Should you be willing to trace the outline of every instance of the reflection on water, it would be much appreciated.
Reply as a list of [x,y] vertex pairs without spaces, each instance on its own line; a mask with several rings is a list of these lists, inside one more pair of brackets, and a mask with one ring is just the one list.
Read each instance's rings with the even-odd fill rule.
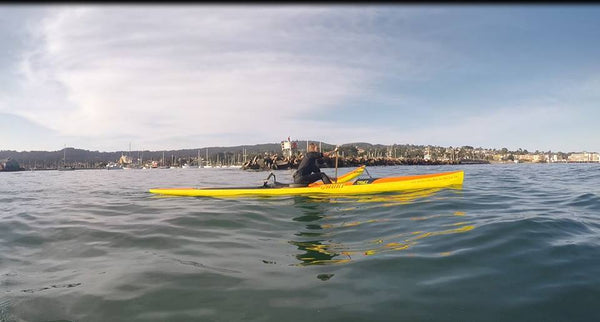
[[344,259],[335,259],[342,254],[337,252],[336,253],[335,249],[343,246],[340,244],[327,244],[320,240],[313,240],[315,241],[298,242],[294,241],[290,241],[290,243],[298,247],[298,249],[306,252],[295,256],[301,263],[298,265],[320,265],[342,263],[350,261],[350,258]]
[[[468,232],[476,227],[464,222],[459,222],[451,225],[461,226],[457,228],[435,231],[417,231],[406,234],[398,235],[393,238],[388,238],[388,240],[398,240],[396,241],[386,242],[382,239],[376,241],[380,246],[365,250],[362,254],[369,255],[379,254],[384,252],[405,250],[416,245],[419,240],[430,237]],[[446,252],[439,255],[447,255],[450,253]]]
[[289,241],[289,243],[298,247],[298,249],[305,252],[294,256],[301,262],[299,265],[312,265],[327,264],[339,262],[339,259],[333,259],[340,254],[332,251],[333,245],[331,242],[327,243],[323,238],[326,234],[323,225],[319,222],[325,218],[324,212],[327,205],[321,205],[317,203],[313,203],[307,202],[307,197],[294,197],[294,204],[302,211],[302,215],[292,219],[295,221],[304,222],[306,231],[301,231],[295,234],[297,237],[311,238],[311,240],[305,241]]
[[[433,202],[449,197],[440,197],[437,193],[441,190],[449,190],[437,188],[393,194],[336,197],[326,196],[296,197],[294,204],[303,213],[292,220],[305,223],[304,229],[294,234],[302,240],[292,240],[288,242],[303,252],[295,255],[300,262],[298,266],[344,264],[358,260],[363,257],[392,252],[405,251],[409,250],[427,238],[469,232],[476,227],[470,222],[465,220],[466,212],[456,210],[427,215],[407,216],[406,207],[416,202]],[[368,235],[372,224],[402,225],[406,232],[389,236],[379,236],[370,241],[354,242],[350,241],[344,242],[339,237],[351,228],[354,234]],[[385,217],[368,218],[371,213],[370,208],[389,207]],[[365,220],[344,220],[354,212],[358,213],[354,216]],[[452,252],[442,252],[438,256],[447,256]],[[460,192],[460,187],[453,187],[452,192]],[[344,204],[343,208],[330,206]],[[397,211],[392,207],[398,207]]]
[[[399,193],[392,193],[368,195],[351,195],[335,196],[321,195],[307,196],[309,202],[343,203],[377,203],[376,207],[387,207],[411,203],[419,199],[431,197],[436,193],[442,190],[451,191],[458,193],[462,190],[462,184],[445,188],[435,188],[407,191]],[[431,200],[441,200],[445,198],[431,198]]]

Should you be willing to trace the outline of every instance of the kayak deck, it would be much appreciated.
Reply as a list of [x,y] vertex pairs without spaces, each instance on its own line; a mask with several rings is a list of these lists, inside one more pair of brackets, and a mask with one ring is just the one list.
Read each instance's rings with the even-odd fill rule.
[[[334,182],[339,183],[344,183],[356,178],[360,176],[364,171],[366,167],[366,166],[363,165],[343,175],[338,177],[337,179],[333,178],[332,179]],[[319,186],[325,184],[321,181],[317,181],[308,185],[310,187]]]
[[150,189],[151,193],[167,195],[184,196],[223,197],[232,196],[275,196],[298,195],[336,195],[369,194],[431,188],[439,188],[457,185],[462,185],[464,178],[464,171],[454,171],[450,172],[409,176],[363,179],[336,183],[302,187],[291,187],[284,185],[253,187],[196,188],[178,188]]

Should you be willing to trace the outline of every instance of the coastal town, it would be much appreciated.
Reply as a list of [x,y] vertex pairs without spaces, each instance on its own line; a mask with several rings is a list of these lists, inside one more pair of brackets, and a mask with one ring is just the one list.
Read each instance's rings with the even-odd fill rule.
[[[104,156],[99,156],[90,151],[68,148],[41,156],[33,152],[0,151],[0,171],[49,170],[102,169],[112,170],[129,169],[184,168],[220,168],[224,167],[256,170],[292,169],[297,167],[306,151],[306,146],[310,141],[293,141],[288,138],[279,144],[270,144],[258,146],[244,146],[171,151],[123,151]],[[475,148],[471,146],[451,147],[406,145],[373,145],[364,143],[342,145],[338,147],[338,167],[365,165],[370,166],[403,165],[479,164],[508,163],[600,163],[600,153],[582,151],[578,152],[528,151],[521,149],[516,150]],[[336,146],[318,141],[321,151],[332,151]],[[325,158],[323,167],[335,167],[335,158]],[[194,156],[189,153],[196,150]]]

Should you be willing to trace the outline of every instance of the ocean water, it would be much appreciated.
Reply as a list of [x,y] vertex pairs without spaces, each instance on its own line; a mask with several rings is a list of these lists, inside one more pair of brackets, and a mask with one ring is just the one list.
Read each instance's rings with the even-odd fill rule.
[[[224,199],[156,196],[146,192],[152,187],[259,185],[268,173],[226,169],[188,169],[52,171],[0,173],[0,321],[597,321],[600,316],[600,164],[510,164],[498,165],[368,167],[373,177],[392,176],[464,170],[466,178],[461,189],[427,190],[359,197],[293,197]],[[290,171],[275,171],[278,181],[290,181]]]

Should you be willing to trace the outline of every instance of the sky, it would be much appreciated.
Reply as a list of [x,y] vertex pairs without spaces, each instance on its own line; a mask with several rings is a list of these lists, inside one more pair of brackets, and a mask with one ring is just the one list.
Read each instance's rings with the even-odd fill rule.
[[146,150],[163,150],[273,143],[286,139],[317,140],[332,144],[357,142],[451,146],[464,146],[570,152],[600,152],[600,6],[534,5],[248,5],[54,5],[0,5],[0,150],[61,150],[64,146],[101,151]]

